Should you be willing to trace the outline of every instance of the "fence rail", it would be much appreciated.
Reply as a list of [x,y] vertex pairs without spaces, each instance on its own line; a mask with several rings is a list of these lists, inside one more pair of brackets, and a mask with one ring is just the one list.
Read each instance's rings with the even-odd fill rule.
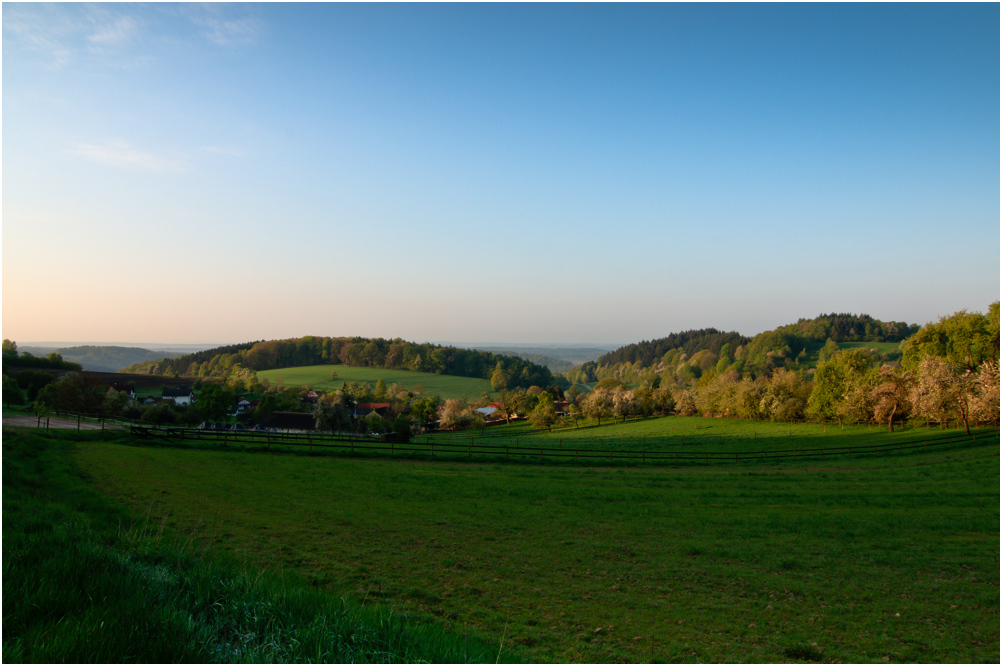
[[521,445],[448,442],[432,439],[424,441],[389,441],[373,436],[343,434],[297,433],[275,433],[225,430],[221,431],[171,427],[165,428],[132,425],[131,432],[138,437],[174,444],[187,440],[218,442],[223,445],[254,444],[261,446],[295,446],[351,452],[370,452],[393,455],[464,456],[471,459],[474,455],[506,458],[559,459],[581,461],[688,463],[733,462],[790,458],[817,458],[888,453],[896,453],[971,441],[999,441],[998,431],[975,432],[971,435],[950,434],[903,441],[852,446],[836,445],[831,446],[745,451],[686,451],[612,450]]
[[[52,415],[84,422],[121,427],[139,438],[173,444],[188,440],[215,442],[225,445],[251,444],[269,448],[273,446],[300,446],[312,449],[397,455],[460,456],[470,457],[474,455],[508,459],[521,458],[621,462],[717,463],[792,458],[847,456],[911,451],[956,443],[999,440],[999,430],[976,431],[970,435],[954,433],[886,443],[849,446],[841,445],[735,451],[599,449],[587,447],[545,446],[522,444],[529,434],[516,433],[496,443],[490,440],[499,438],[474,434],[467,443],[459,441],[456,436],[443,434],[419,437],[414,441],[394,440],[393,436],[383,436],[350,433],[286,432],[261,432],[250,430],[222,430],[146,425],[92,415],[60,412]],[[675,438],[661,435],[644,438],[603,438],[597,441],[633,444],[670,441],[675,444]],[[691,435],[690,444],[722,443],[720,437]],[[729,439],[749,442],[749,438],[731,435]]]

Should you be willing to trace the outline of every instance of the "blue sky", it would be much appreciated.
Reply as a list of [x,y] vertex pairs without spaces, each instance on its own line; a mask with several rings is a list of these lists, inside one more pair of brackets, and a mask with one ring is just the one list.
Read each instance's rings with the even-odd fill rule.
[[3,4],[3,337],[26,341],[230,342],[304,335],[360,335],[443,341],[627,343],[703,326],[754,333],[825,312],[865,312],[880,319],[923,323],[963,308],[983,311],[1000,296],[999,5],[955,5],[324,5],[47,5]]

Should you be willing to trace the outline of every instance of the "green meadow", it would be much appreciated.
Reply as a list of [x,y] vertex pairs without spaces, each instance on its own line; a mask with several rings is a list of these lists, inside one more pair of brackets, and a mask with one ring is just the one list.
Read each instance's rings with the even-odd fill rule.
[[201,530],[172,530],[167,512],[130,509],[98,493],[76,464],[71,452],[111,446],[94,438],[113,435],[18,431],[5,428],[3,439],[3,661],[54,663],[308,662],[335,663],[370,662],[380,663],[526,661],[513,645],[505,646],[469,631],[450,631],[438,621],[406,617],[384,606],[349,599],[335,591],[319,588],[291,568],[258,566],[246,558],[232,557],[203,537]]
[[[256,374],[260,380],[267,379],[273,386],[283,382],[286,386],[308,386],[313,389],[330,390],[341,388],[344,382],[365,382],[374,385],[381,378],[389,388],[395,383],[400,384],[410,391],[420,387],[424,395],[433,396],[437,395],[444,399],[454,398],[459,399],[465,396],[469,399],[478,399],[482,392],[492,392],[490,381],[483,379],[388,369],[355,367],[340,365],[314,365],[260,371]],[[331,372],[337,372],[337,377],[332,379]]]
[[[91,486],[123,506],[252,571],[301,576],[312,587],[356,606],[377,607],[453,634],[482,636],[530,661],[587,662],[644,661],[997,662],[999,658],[999,449],[997,436],[906,454],[755,462],[715,466],[591,465],[421,458],[403,459],[148,446],[122,438],[79,442],[72,456]],[[862,429],[854,441],[885,441],[886,432]],[[650,421],[615,426],[626,431],[654,426]]]
[[[561,423],[550,430],[537,430],[527,420],[493,426],[477,431],[437,432],[427,439],[444,443],[452,441],[463,443],[553,447],[563,449],[663,452],[733,452],[776,451],[825,448],[834,452],[841,447],[861,447],[945,437],[963,437],[963,429],[928,427],[921,423],[896,424],[894,433],[888,433],[886,425],[850,424],[801,422],[793,423],[716,418],[666,416],[647,418],[628,418],[625,422],[610,417],[598,422],[592,419]],[[417,441],[425,441],[423,434]]]

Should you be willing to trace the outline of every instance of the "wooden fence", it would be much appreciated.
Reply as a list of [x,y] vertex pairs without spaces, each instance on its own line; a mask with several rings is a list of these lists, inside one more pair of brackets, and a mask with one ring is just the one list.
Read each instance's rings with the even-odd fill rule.
[[819,458],[887,453],[901,453],[968,442],[988,442],[1000,440],[998,431],[977,432],[970,435],[952,434],[879,444],[744,451],[680,451],[602,450],[586,448],[559,448],[542,446],[476,443],[428,439],[424,441],[388,441],[375,436],[309,433],[274,433],[232,430],[205,430],[171,427],[163,428],[132,425],[131,433],[140,438],[173,444],[185,441],[206,441],[227,445],[249,444],[269,448],[273,446],[305,447],[309,450],[337,450],[350,453],[361,452],[394,455],[416,455],[461,457],[486,456],[497,458],[561,459],[565,461],[664,463],[676,464],[697,463],[716,463],[789,458]]

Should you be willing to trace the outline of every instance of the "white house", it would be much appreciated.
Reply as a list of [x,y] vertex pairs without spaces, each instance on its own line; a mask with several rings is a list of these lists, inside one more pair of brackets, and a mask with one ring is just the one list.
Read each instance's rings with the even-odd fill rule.
[[173,388],[164,388],[161,396],[165,399],[173,399],[176,405],[188,406],[194,402],[194,395],[191,389],[183,385]]

